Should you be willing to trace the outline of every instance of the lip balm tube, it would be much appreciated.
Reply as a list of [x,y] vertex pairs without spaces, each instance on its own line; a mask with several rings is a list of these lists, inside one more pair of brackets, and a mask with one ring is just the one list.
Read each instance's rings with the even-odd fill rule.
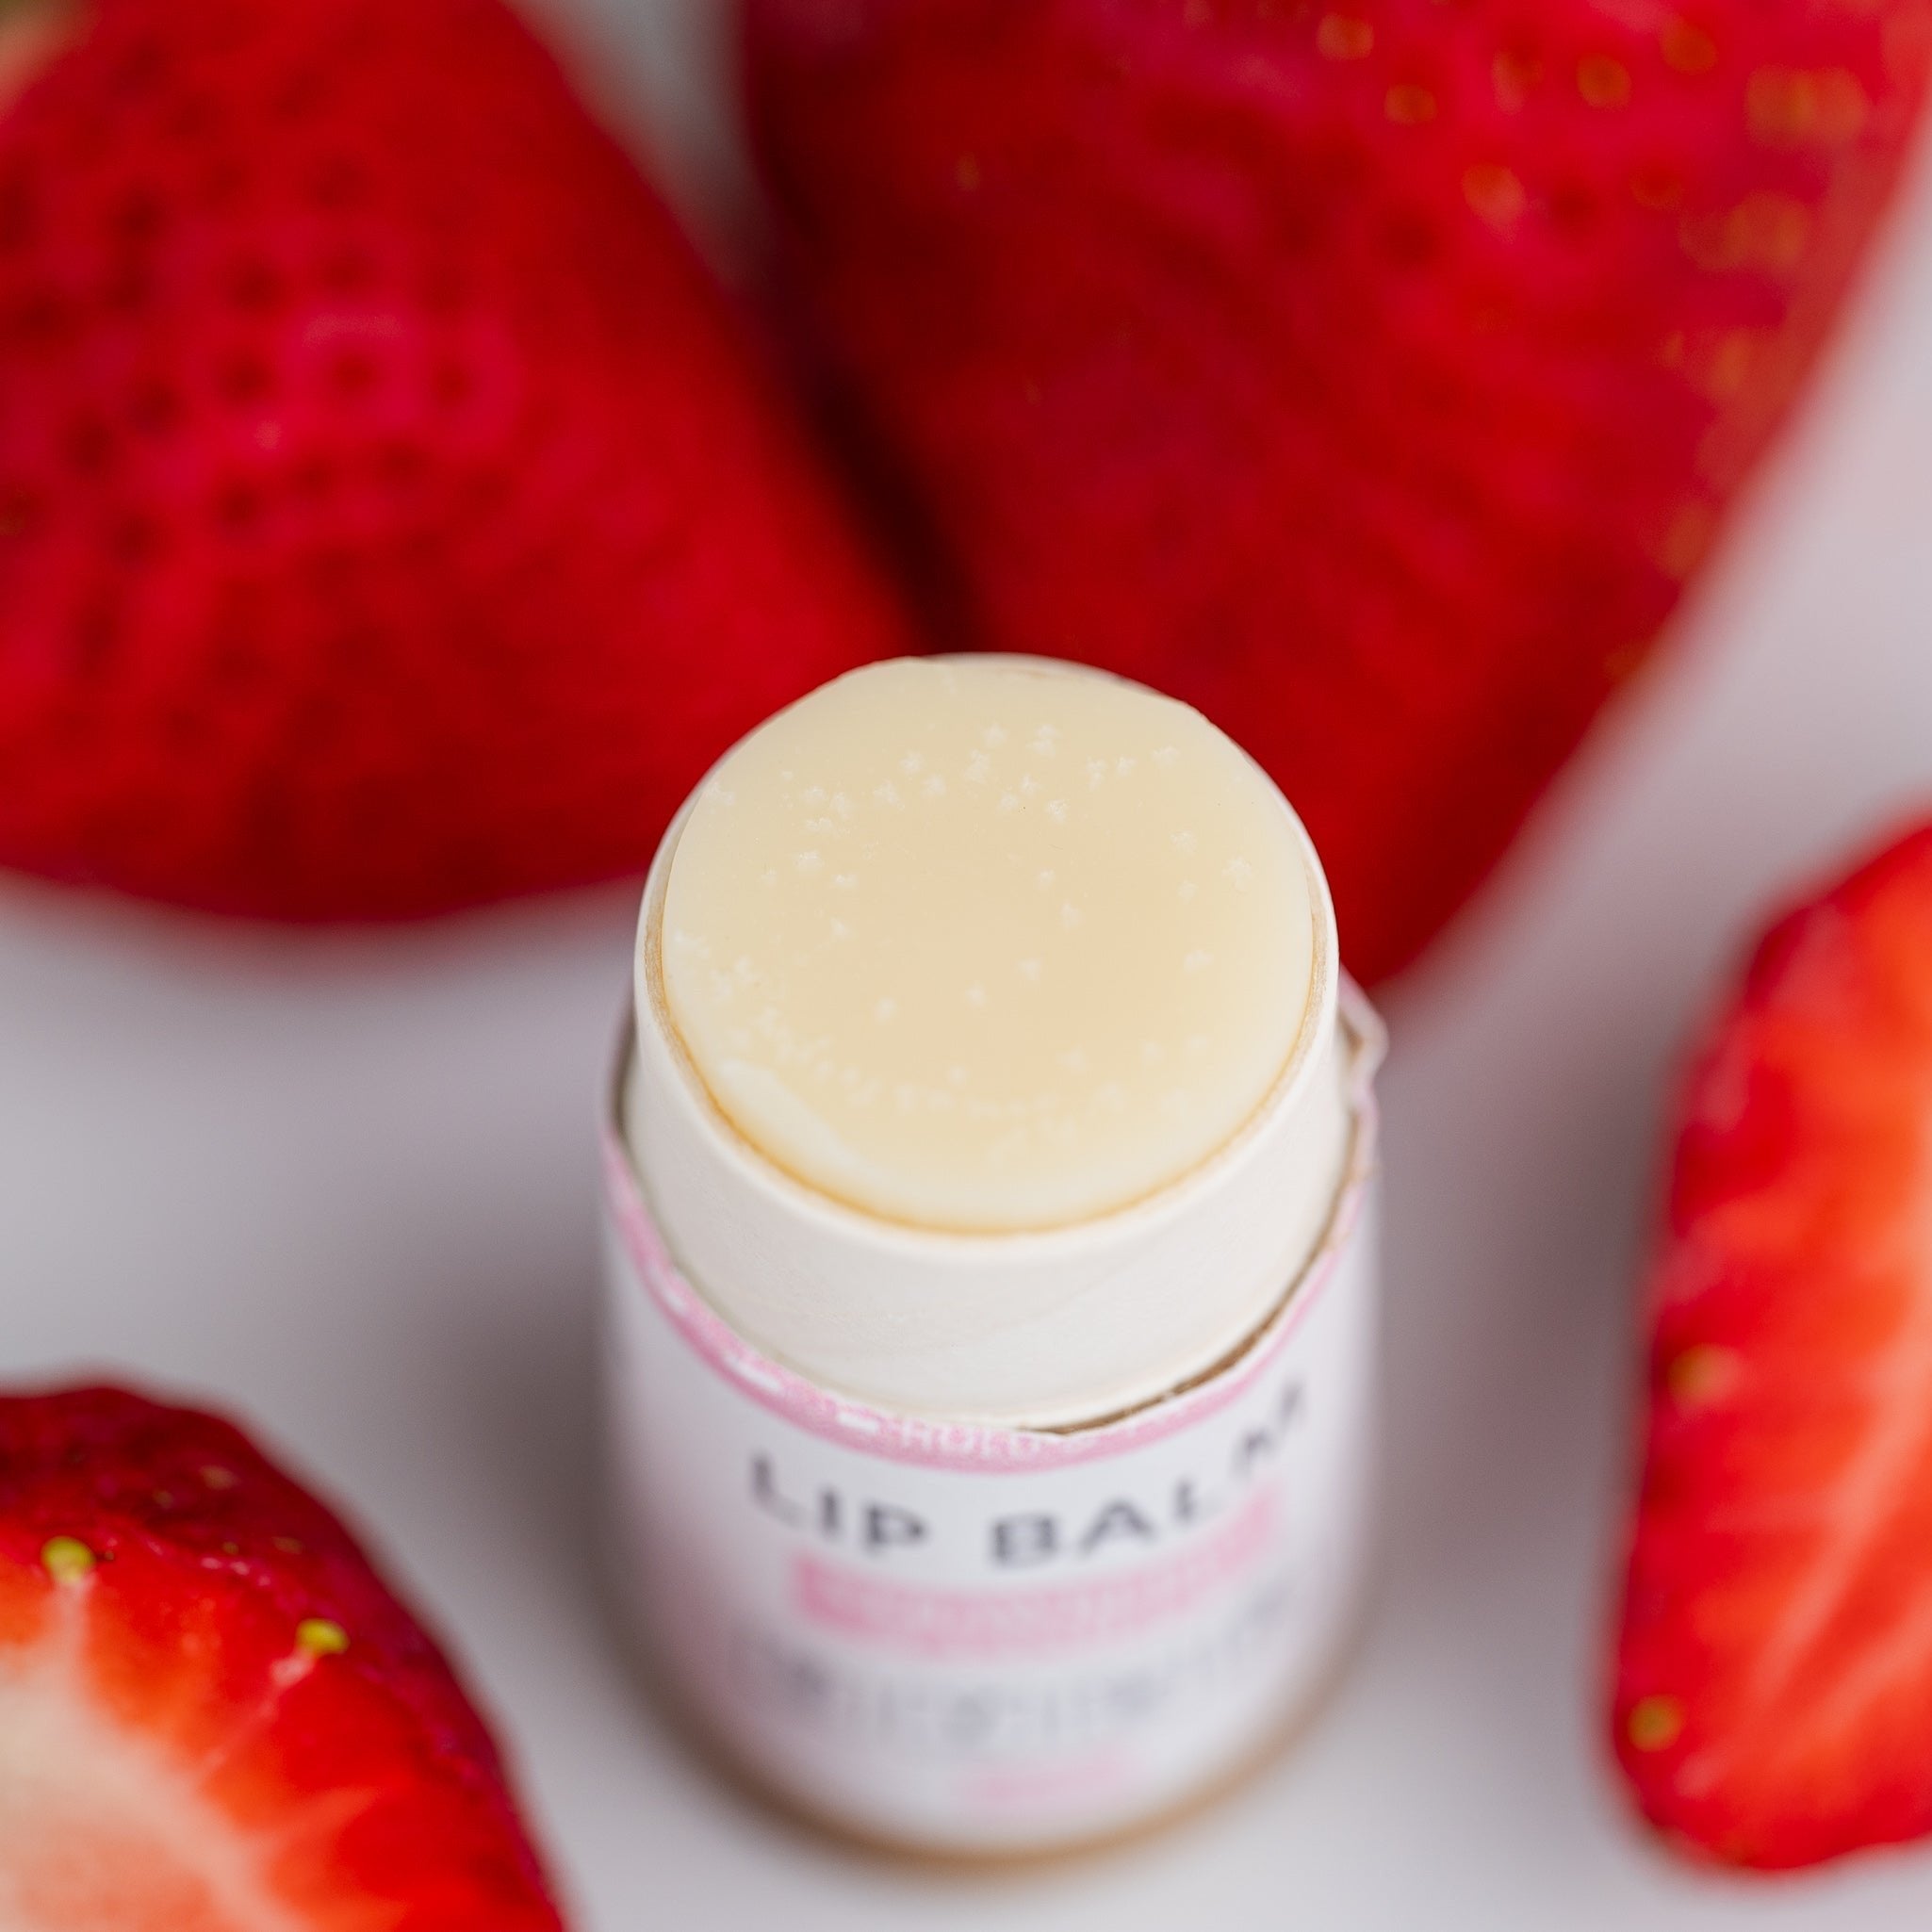
[[1127,681],[1045,660],[900,659],[846,675],[769,720],[719,761],[670,827],[645,888],[634,1002],[608,1126],[607,1433],[616,1580],[666,1689],[714,1749],[780,1802],[850,1835],[943,1857],[1031,1855],[1120,1835],[1189,1806],[1291,1728],[1335,1670],[1361,1599],[1373,1483],[1377,1021],[1341,974],[1327,883],[1303,828],[1265,773],[1194,711]]

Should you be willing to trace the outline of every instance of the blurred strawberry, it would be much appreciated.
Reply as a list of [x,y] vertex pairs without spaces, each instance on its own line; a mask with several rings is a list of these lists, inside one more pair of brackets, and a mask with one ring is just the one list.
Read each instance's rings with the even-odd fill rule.
[[1378,977],[1407,962],[1485,875],[1610,692],[1644,659],[1811,357],[1898,172],[1925,83],[1926,0],[745,0],[750,112],[795,277],[869,458],[915,496],[965,638],[1105,663],[1190,698],[1250,747],[1288,789],[1325,855],[1352,969]]
[[561,1924],[508,1793],[494,1746],[443,1658],[370,1569],[340,1524],[223,1422],[106,1388],[0,1399],[0,1924],[71,1932],[555,1932]]
[[641,867],[680,796],[714,755],[772,709],[849,664],[901,646],[894,616],[667,212],[571,95],[554,64],[497,0],[95,0],[73,16],[16,0],[0,37],[0,79],[21,90],[0,120],[0,861],[213,908],[301,918],[402,914]]
[[1790,1867],[1932,1832],[1932,827],[1916,831],[1771,932],[1697,1056],[1681,1105],[1665,1233],[1652,1273],[1648,1430],[1616,1662],[1615,1746],[1646,1817],[1688,1848],[1747,1866]]

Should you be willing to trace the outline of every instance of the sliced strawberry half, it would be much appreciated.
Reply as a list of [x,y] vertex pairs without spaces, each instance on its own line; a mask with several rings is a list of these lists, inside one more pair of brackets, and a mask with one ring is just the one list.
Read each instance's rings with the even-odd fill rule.
[[1932,1831],[1932,826],[1914,832],[1771,931],[1694,1065],[1684,1099],[1662,1251],[1653,1270],[1647,1437],[1616,1662],[1614,1746],[1645,1814],[1662,1830],[1700,1852],[1749,1867],[1793,1867]]
[[447,1662],[333,1516],[221,1420],[101,1388],[0,1400],[0,1924],[9,1932],[558,1932],[561,1923],[507,1790],[495,1746]]

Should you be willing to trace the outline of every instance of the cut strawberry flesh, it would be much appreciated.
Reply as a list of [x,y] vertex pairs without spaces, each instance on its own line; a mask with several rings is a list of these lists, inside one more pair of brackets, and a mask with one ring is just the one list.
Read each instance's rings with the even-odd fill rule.
[[1932,1831],[1932,828],[1912,835],[1772,933],[1691,1077],[1676,1161],[1666,1237],[1655,1279],[1648,1446],[1624,1613],[1615,1712],[1618,1755],[1646,1813],[1658,1826],[1718,1858],[1763,1867],[1792,1866]]
[[229,1735],[196,1757],[172,1741],[140,1732],[100,1680],[95,1652],[113,1633],[99,1627],[91,1576],[59,1584],[36,1639],[0,1654],[0,1901],[12,1932],[305,1932],[312,1926],[381,1928],[397,1923],[394,1907],[353,1898],[323,1920],[295,1907],[277,1876],[304,1837],[327,1842],[351,1809],[331,1798],[283,1808],[271,1832],[221,1803],[215,1793],[260,1731],[272,1727],[284,1694],[315,1667],[316,1658],[295,1649],[254,1709],[232,1713]]
[[504,1791],[491,1746],[442,1660],[370,1571],[339,1525],[222,1424],[108,1392],[0,1402],[0,1925],[7,1932],[557,1932],[558,1921]]

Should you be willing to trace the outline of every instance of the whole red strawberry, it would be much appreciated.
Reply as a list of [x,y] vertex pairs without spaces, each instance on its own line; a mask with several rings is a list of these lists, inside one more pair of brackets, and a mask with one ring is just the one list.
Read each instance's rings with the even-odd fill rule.
[[874,467],[913,498],[965,638],[1096,661],[1190,698],[1250,747],[1290,792],[1325,855],[1352,970],[1374,978],[1408,961],[1484,875],[1613,688],[1645,656],[1809,360],[1897,174],[1925,81],[1925,0],[745,0],[750,113],[795,278]]
[[220,909],[302,918],[403,914],[643,866],[676,803],[712,758],[773,708],[851,663],[901,646],[895,624],[795,434],[774,409],[714,292],[661,204],[572,96],[555,65],[498,0],[90,0],[50,54],[16,9],[37,73],[0,117],[0,862]]
[[78,1932],[561,1932],[490,1739],[439,1652],[368,1566],[341,1524],[221,1420],[100,1388],[0,1400],[0,1924]]
[[1681,1105],[1665,1229],[1651,1276],[1648,1432],[1616,1661],[1614,1745],[1644,1812],[1662,1830],[1701,1853],[1748,1866],[1791,1867],[1932,1832],[1932,825],[1913,833],[1771,931],[1695,1061]]

